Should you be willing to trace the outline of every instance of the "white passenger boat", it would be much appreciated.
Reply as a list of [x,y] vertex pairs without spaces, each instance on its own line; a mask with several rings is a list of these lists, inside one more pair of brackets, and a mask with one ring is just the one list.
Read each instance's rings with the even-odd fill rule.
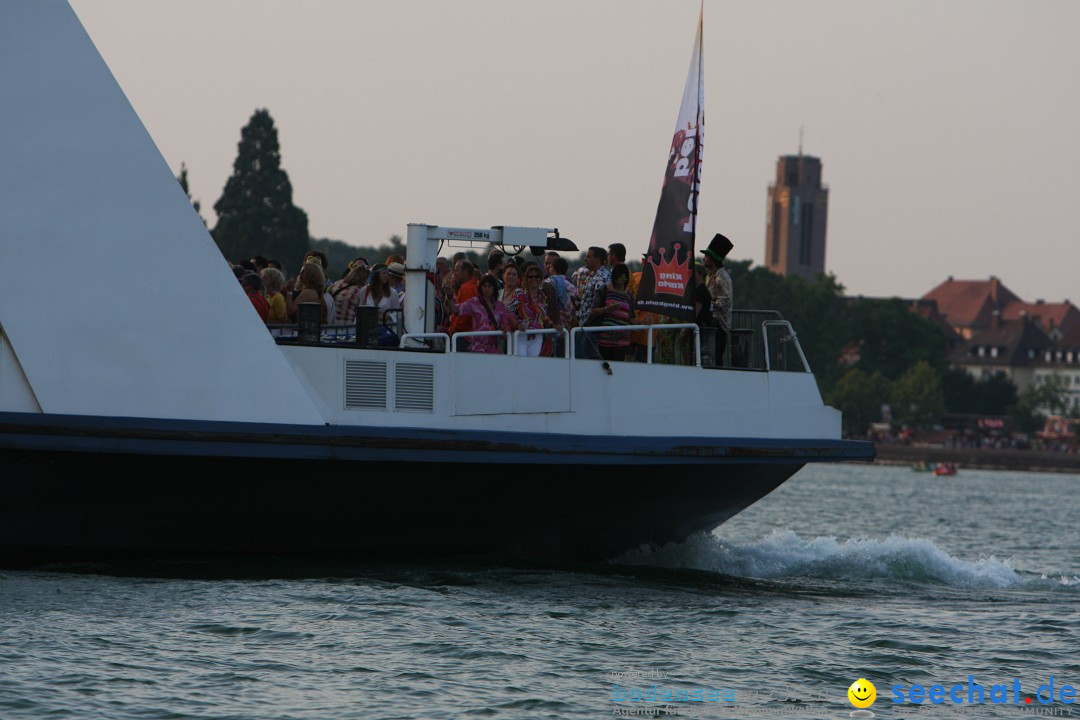
[[559,558],[599,558],[646,543],[672,542],[715,527],[775,488],[807,462],[872,459],[872,445],[840,440],[840,412],[825,406],[790,327],[778,318],[748,317],[750,360],[741,368],[615,363],[573,358],[537,358],[461,353],[434,332],[427,280],[441,242],[457,239],[508,246],[548,246],[556,234],[544,228],[461,228],[409,225],[403,347],[390,349],[334,339],[300,342],[268,334],[155,146],[70,7],[60,0],[8,0],[0,11],[0,422],[0,554],[11,556],[120,553],[347,553],[374,557],[493,553]]

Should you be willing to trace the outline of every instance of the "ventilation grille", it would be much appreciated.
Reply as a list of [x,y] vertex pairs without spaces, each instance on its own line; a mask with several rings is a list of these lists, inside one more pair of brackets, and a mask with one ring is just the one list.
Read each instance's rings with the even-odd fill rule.
[[382,362],[362,361],[347,360],[345,364],[345,409],[374,409],[385,410],[387,406],[387,364]]
[[425,364],[397,363],[395,367],[395,411],[433,412],[434,378],[434,366]]

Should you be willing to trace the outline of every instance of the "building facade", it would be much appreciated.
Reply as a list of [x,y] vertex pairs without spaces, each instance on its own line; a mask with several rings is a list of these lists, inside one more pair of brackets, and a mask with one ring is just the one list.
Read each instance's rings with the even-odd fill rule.
[[912,310],[926,317],[941,318],[956,332],[960,342],[951,343],[950,364],[965,370],[977,379],[983,379],[1002,371],[1021,392],[1053,382],[1063,391],[1064,408],[1041,407],[1042,412],[1080,413],[1080,309],[1068,300],[1060,302],[1024,301],[1013,293],[995,276],[985,280],[956,280],[952,276],[912,304]]
[[828,190],[822,183],[822,163],[820,158],[799,154],[779,157],[777,164],[775,181],[768,186],[767,223],[765,262],[769,270],[785,276],[797,275],[812,281],[817,275],[825,272],[825,263]]

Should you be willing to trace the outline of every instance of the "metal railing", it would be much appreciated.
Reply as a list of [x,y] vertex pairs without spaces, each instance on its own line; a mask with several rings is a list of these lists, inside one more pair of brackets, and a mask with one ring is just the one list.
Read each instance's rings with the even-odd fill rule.
[[750,309],[741,309],[732,311],[732,326],[724,361],[725,367],[735,367],[754,370],[768,370],[768,365],[765,352],[765,339],[764,323],[783,320],[782,316],[778,311]]
[[[441,332],[407,334],[402,331],[402,310],[387,310],[380,315],[380,324],[396,332],[399,342],[384,348],[444,353],[484,352],[469,348],[469,338],[495,337],[502,341],[496,344],[498,354],[515,355],[522,338],[534,335],[562,335],[563,348],[552,356],[561,359],[598,359],[599,355],[596,343],[589,344],[597,333],[612,334],[646,332],[645,363],[652,364],[675,364],[749,370],[793,372],[811,372],[793,327],[778,311],[756,310],[733,310],[732,327],[723,358],[717,363],[712,357],[713,328],[702,328],[693,323],[611,326],[590,326],[559,330],[551,328],[516,331],[471,331],[449,334]],[[358,325],[319,325],[317,340],[303,339],[297,324],[268,326],[278,343],[376,347],[376,343],[359,340]],[[658,356],[658,336],[662,333],[692,331],[692,342],[684,344],[677,337],[671,344],[671,354],[660,363]],[[693,357],[682,357],[687,350]]]
[[763,342],[766,364],[766,370],[771,371],[804,372],[809,373],[810,369],[795,332],[789,322],[784,320],[774,320],[763,322]]
[[[571,330],[571,338],[576,341],[572,344],[577,347],[576,338],[578,334],[633,332],[647,331],[646,354],[646,363],[651,364],[656,364],[656,358],[654,334],[663,332],[689,330],[693,332],[694,338],[692,343],[693,365],[700,367],[702,362],[701,335],[701,328],[693,323],[675,323],[669,324],[610,326],[596,326],[576,327]],[[678,341],[675,342],[676,350],[673,364],[683,364],[678,354]]]
[[[368,327],[363,316],[365,312],[374,314],[377,309],[369,307],[359,307],[357,315],[357,322],[349,325],[322,324],[317,315],[305,317],[305,311],[300,311],[297,322],[288,324],[267,324],[268,329],[279,343],[290,344],[333,345],[348,345],[361,344],[365,346],[374,346],[379,334],[377,328],[381,327],[395,334],[399,340],[397,347],[402,347],[400,340],[404,335],[403,309],[391,309],[384,311],[375,318],[375,327]],[[318,307],[322,304],[304,303]],[[366,333],[369,337],[360,337]]]

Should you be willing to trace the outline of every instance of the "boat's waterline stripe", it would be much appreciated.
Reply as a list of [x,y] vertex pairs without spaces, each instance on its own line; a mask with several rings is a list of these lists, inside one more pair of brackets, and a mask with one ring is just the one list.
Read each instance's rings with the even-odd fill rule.
[[565,464],[634,464],[799,463],[873,459],[875,451],[870,443],[834,440],[676,437],[577,436],[573,435],[340,426],[319,427],[217,422],[42,415],[0,414],[0,448],[37,452],[66,452],[203,457],[410,461],[440,463],[473,462]]

